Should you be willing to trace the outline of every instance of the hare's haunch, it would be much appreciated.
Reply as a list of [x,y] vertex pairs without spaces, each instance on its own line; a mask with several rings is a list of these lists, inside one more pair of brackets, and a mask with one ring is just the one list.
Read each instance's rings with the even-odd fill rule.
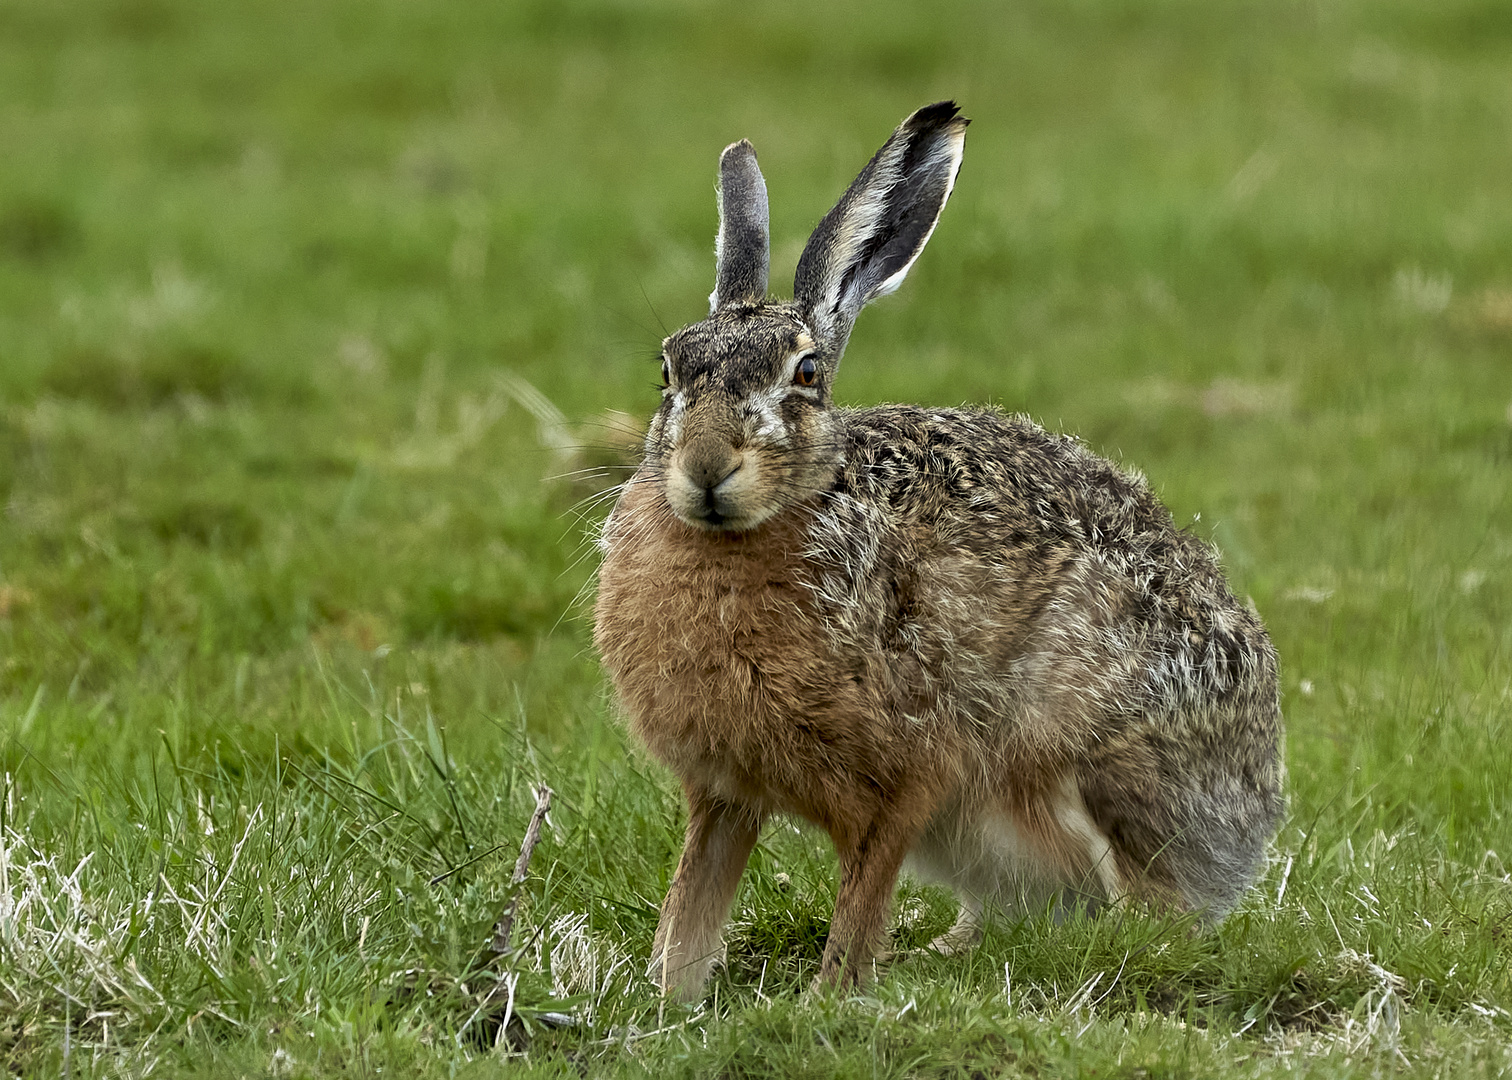
[[1257,615],[1229,592],[1213,549],[1176,526],[1143,479],[1028,421],[989,409],[835,408],[831,391],[852,325],[863,304],[898,287],[932,233],[959,170],[967,122],[946,102],[907,117],[818,226],[799,261],[792,302],[769,301],[767,192],[750,143],[733,143],[721,156],[717,277],[709,317],[665,340],[662,402],[648,429],[643,466],[625,486],[604,529],[595,637],[632,729],[681,780],[690,806],[686,843],[656,931],[652,969],[666,989],[696,997],[717,954],[729,906],[764,819],[795,814],[828,830],[839,855],[842,879],[819,979],[847,983],[869,975],[903,860],[960,894],[963,917],[939,946],[970,944],[985,907],[1052,901],[1091,905],[1139,897],[1218,918],[1253,880],[1282,808],[1277,658]]

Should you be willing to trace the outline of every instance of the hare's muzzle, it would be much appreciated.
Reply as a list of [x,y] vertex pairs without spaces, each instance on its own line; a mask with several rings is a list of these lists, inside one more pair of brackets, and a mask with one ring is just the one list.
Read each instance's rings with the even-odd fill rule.
[[667,500],[679,518],[695,527],[712,530],[737,531],[749,528],[768,515],[755,497],[757,464],[755,457],[732,445],[727,437],[709,434],[690,440],[671,454],[666,480]]

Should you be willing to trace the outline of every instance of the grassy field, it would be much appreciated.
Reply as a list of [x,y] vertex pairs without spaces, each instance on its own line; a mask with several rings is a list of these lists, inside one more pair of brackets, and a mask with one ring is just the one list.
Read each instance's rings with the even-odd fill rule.
[[[8,1075],[791,1076],[1494,1076],[1512,1073],[1512,7],[1502,0],[1045,0],[723,5],[695,0],[0,0],[0,1061]],[[846,403],[996,401],[1145,471],[1180,519],[1221,546],[1234,586],[1264,614],[1283,660],[1291,812],[1262,883],[1216,933],[1142,915],[999,924],[970,958],[902,958],[864,997],[806,998],[836,886],[826,839],[782,824],[764,836],[738,901],[728,964],[698,1009],[663,1006],[641,972],[682,829],[675,787],[620,731],[589,643],[595,487],[566,477],[655,405],[660,336],[703,313],[712,279],[715,156],[737,136],[757,144],[773,198],[773,282],[783,292],[807,232],[902,115],[950,96],[974,119],[956,196],[905,288],[860,319],[838,391]],[[520,895],[510,1026],[475,1015],[497,978],[477,965],[541,781],[557,800]],[[950,924],[949,898],[906,884],[898,901],[900,952]]]

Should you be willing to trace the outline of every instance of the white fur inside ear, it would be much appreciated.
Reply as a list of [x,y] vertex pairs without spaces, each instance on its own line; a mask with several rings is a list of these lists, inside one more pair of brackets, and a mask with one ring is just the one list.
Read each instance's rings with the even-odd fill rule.
[[845,270],[860,263],[867,244],[875,237],[887,209],[887,193],[899,182],[904,146],[900,143],[884,158],[878,161],[872,187],[859,198],[841,223],[835,239],[833,256],[820,310],[826,315],[833,312],[842,313],[842,317],[851,319],[869,297],[854,295],[858,284],[853,278],[850,289],[843,297],[840,291],[845,278]]
[[725,250],[725,211],[722,187],[716,183],[716,203],[719,222],[719,226],[716,232],[715,245],[716,285],[709,295],[709,309],[711,316],[717,310],[719,297],[718,276],[718,268],[723,265]]
[[[953,189],[964,153],[965,122],[952,123],[944,129],[920,135],[900,127],[813,235],[799,267],[804,304],[816,329],[840,351],[862,306],[899,288],[931,237]],[[910,150],[917,155],[909,163]]]
[[898,289],[923,251],[937,226],[944,208],[950,197],[964,156],[964,127],[954,131],[947,137],[943,151],[948,160],[948,172],[945,189],[934,218],[911,257],[902,267],[879,284],[863,299],[862,303],[890,294]]

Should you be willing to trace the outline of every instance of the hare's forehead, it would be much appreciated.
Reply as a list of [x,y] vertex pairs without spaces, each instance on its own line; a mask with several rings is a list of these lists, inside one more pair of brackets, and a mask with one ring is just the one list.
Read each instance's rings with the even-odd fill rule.
[[721,312],[707,320],[687,327],[670,336],[664,343],[664,353],[678,367],[681,380],[690,382],[704,376],[724,381],[767,380],[783,372],[794,355],[812,350],[815,343],[802,320],[783,312],[763,311],[756,307],[743,312]]

